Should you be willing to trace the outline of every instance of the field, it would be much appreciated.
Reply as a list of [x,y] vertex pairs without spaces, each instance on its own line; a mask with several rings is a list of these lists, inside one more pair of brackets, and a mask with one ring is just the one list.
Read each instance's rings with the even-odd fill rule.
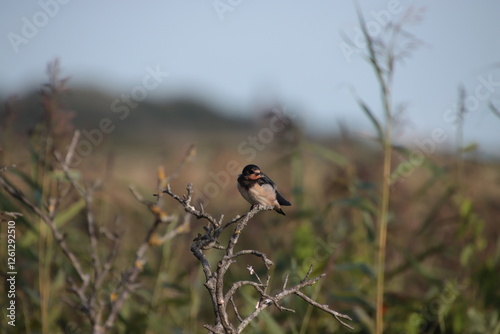
[[[370,59],[380,86],[385,118],[381,119],[360,99],[360,109],[373,123],[376,135],[364,139],[340,124],[328,137],[317,137],[305,132],[297,113],[277,104],[255,114],[253,119],[225,118],[200,101],[181,100],[162,103],[145,102],[127,111],[109,112],[113,99],[104,93],[74,88],[59,74],[57,61],[50,64],[48,85],[37,93],[7,101],[1,114],[0,153],[0,205],[2,246],[15,239],[15,248],[0,248],[3,281],[14,277],[15,284],[0,285],[3,333],[240,333],[359,333],[500,333],[500,289],[497,281],[500,270],[500,161],[474,155],[474,148],[458,142],[455,151],[441,152],[429,138],[421,148],[394,146],[392,140],[391,68],[382,70],[381,52],[369,47]],[[257,164],[273,179],[292,206],[284,208],[286,217],[260,207],[251,210],[236,189],[236,178],[246,164]],[[227,299],[218,298],[234,289]],[[5,268],[14,257],[13,267]],[[457,124],[457,139],[462,128]]]

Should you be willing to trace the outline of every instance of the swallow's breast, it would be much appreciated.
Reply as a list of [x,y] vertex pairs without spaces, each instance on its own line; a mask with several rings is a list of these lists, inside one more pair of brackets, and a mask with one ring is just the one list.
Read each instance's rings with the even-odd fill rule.
[[257,182],[254,186],[249,189],[249,196],[252,200],[253,204],[260,204],[266,206],[274,206],[278,205],[276,198],[276,190],[272,185],[268,184],[259,185]]

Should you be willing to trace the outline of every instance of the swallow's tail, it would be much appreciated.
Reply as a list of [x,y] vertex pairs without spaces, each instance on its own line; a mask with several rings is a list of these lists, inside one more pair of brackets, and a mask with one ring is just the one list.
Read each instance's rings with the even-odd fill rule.
[[291,203],[284,198],[278,191],[277,193],[277,200],[280,205],[287,206],[291,206]]
[[286,216],[285,212],[278,206],[274,207],[274,210],[278,213],[283,215]]

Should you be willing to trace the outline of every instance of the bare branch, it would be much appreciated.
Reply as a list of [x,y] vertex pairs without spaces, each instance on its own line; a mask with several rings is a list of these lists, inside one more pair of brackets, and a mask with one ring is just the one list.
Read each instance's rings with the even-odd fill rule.
[[330,308],[329,306],[325,304],[321,304],[317,302],[300,291],[296,291],[295,294],[303,299],[308,303],[323,311],[332,315],[343,325],[351,329],[355,329],[352,326],[344,322],[341,318],[346,319],[352,321],[352,319],[347,315],[338,312],[331,309]]
[[190,231],[190,223],[191,225],[190,215],[186,213],[183,220],[183,223],[171,231],[165,234],[165,235],[158,239],[159,244],[162,244],[180,234],[182,234],[186,233]]
[[64,166],[69,166],[72,159],[74,155],[80,135],[80,131],[78,130],[77,129],[74,133],[72,140],[68,148],[68,150],[64,160]]
[[91,190],[86,190],[84,198],[86,205],[86,220],[88,231],[89,238],[90,242],[90,249],[93,267],[96,278],[101,275],[101,265],[100,260],[98,254],[98,245],[97,230],[95,225],[95,221],[93,213],[91,206],[92,206],[93,198]]
[[227,292],[225,296],[224,301],[226,303],[231,299],[236,292],[237,290],[246,285],[254,287],[262,296],[264,294],[264,290],[262,288],[266,287],[265,286],[264,284],[251,281],[243,280],[245,281],[239,281],[235,282]]
[[209,214],[204,212],[203,206],[200,204],[201,209],[199,211],[191,205],[192,196],[193,192],[191,183],[189,183],[186,188],[188,192],[184,198],[181,198],[175,194],[171,190],[170,185],[167,185],[167,189],[164,189],[163,192],[171,196],[176,200],[184,207],[185,211],[193,215],[198,219],[205,219],[215,228],[219,227],[217,220]]
[[89,282],[89,275],[84,271],[82,266],[80,262],[73,252],[68,247],[64,236],[59,230],[56,225],[54,221],[38,207],[31,202],[19,189],[15,188],[0,174],[0,184],[10,195],[26,205],[39,217],[48,225],[56,241],[63,252],[72,264],[79,277],[86,287]]
[[136,289],[137,285],[135,283],[139,274],[142,270],[146,261],[145,255],[150,246],[150,240],[158,228],[162,221],[156,218],[153,224],[147,232],[146,237],[137,250],[132,264],[129,270],[125,273],[121,283],[119,285],[116,290],[117,297],[104,324],[104,328],[106,331],[112,328],[117,316],[126,300],[127,300],[131,292]]
[[235,304],[234,301],[233,297],[231,295],[230,301],[233,307],[233,309],[236,315],[238,320],[241,322],[243,321],[242,317],[241,317]]
[[[208,221],[208,226],[204,226],[205,234],[198,234],[191,246],[191,251],[201,264],[206,279],[205,286],[209,293],[212,303],[215,319],[214,326],[204,325],[210,333],[225,334],[230,333],[234,334],[241,333],[244,329],[259,313],[270,305],[275,305],[278,310],[294,312],[294,310],[280,305],[279,301],[290,295],[299,293],[304,287],[313,285],[326,274],[311,279],[312,266],[302,280],[294,286],[287,289],[288,274],[285,278],[282,291],[272,297],[266,293],[271,278],[269,274],[264,284],[251,266],[247,266],[251,275],[255,275],[258,282],[246,280],[234,282],[228,290],[224,291],[226,273],[232,264],[245,255],[253,255],[261,258],[267,270],[274,264],[265,254],[256,250],[246,250],[234,251],[235,247],[238,242],[242,232],[250,220],[259,212],[273,209],[272,207],[254,206],[244,215],[235,217],[224,224],[223,222],[224,216],[217,220],[211,215],[205,211],[201,204],[199,211],[190,204],[192,197],[192,184],[188,184],[187,189],[188,193],[181,198],[172,192],[169,186],[163,191],[181,204],[187,213],[200,219],[202,218]],[[245,318],[241,316],[234,300],[236,294],[242,286],[252,286],[261,296],[254,311]],[[204,253],[208,249],[214,248],[222,249],[218,239],[222,232],[234,224],[236,225],[225,247],[225,253],[217,263],[216,269],[212,269],[211,265]],[[340,318],[350,319],[348,316],[334,311],[329,308],[314,301],[313,305],[331,314],[344,325]],[[227,309],[230,303],[239,324],[235,325],[231,322]]]
[[173,173],[172,173],[167,177],[165,179],[165,184],[167,184],[172,180],[178,177],[180,173],[187,163],[191,161],[195,157],[196,153],[196,148],[194,144],[191,144],[189,148],[187,149],[183,158]]
[[[312,279],[303,279],[300,283],[293,287],[282,291],[274,296],[262,296],[265,297],[269,297],[263,302],[258,304],[258,306],[237,328],[237,333],[241,333],[242,330],[261,312],[271,304],[278,305],[278,302],[284,298],[292,294],[295,294],[303,288],[307,286],[314,285],[317,281],[325,276],[325,273],[319,276]],[[291,309],[285,309],[289,311]]]
[[100,275],[96,276],[96,281],[95,285],[98,287],[101,287],[104,280],[108,275],[112,267],[112,265],[118,253],[119,248],[122,235],[117,233],[113,233],[111,236],[112,243],[111,248],[111,250],[105,260],[103,265],[103,269],[100,273]]

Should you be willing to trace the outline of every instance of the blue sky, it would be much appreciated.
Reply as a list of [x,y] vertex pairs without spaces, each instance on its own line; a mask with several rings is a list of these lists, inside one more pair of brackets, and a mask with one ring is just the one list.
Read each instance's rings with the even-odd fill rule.
[[[127,92],[141,83],[149,68],[158,68],[169,73],[168,78],[148,94],[155,99],[195,93],[213,104],[237,112],[248,112],[267,100],[278,100],[290,109],[298,110],[310,131],[332,132],[340,121],[348,123],[357,134],[372,136],[374,131],[355,102],[353,90],[381,115],[378,90],[372,70],[360,56],[365,47],[354,48],[351,55],[343,48],[342,32],[349,38],[355,38],[358,25],[354,3],[349,1],[251,1],[247,0],[195,1],[178,0],[162,1],[116,1],[42,0],[32,2],[4,1],[0,13],[0,94],[4,95],[23,92],[27,87],[37,87],[46,80],[45,69],[48,62],[56,57],[60,58],[64,73],[71,76],[72,85],[93,82],[115,94]],[[452,109],[457,100],[459,85],[465,86],[471,111],[465,123],[465,142],[479,142],[482,149],[493,155],[500,138],[500,120],[487,109],[490,100],[500,106],[500,19],[500,1],[491,0],[478,2],[459,0],[433,1],[373,0],[359,2],[367,21],[376,29],[387,16],[398,22],[409,9],[421,12],[421,21],[406,28],[426,43],[396,68],[394,102],[406,106],[402,117],[404,124],[396,133],[396,141],[414,145],[417,138],[432,138],[432,132],[440,128],[448,134],[448,141],[439,144],[443,148],[449,147],[453,134]]]

